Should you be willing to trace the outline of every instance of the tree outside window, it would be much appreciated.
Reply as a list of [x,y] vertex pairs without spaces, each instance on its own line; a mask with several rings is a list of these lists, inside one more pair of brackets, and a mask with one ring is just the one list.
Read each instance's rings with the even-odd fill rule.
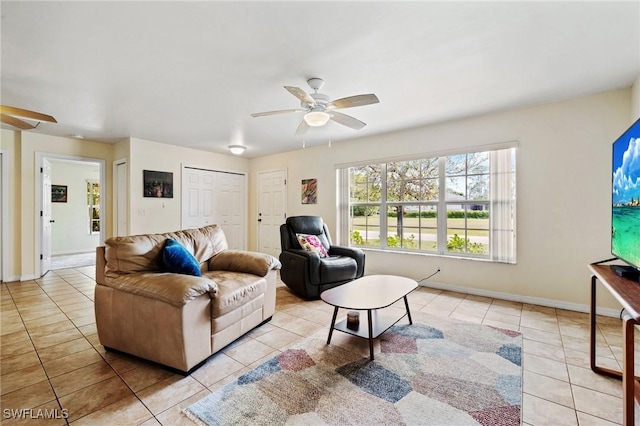
[[489,213],[489,202],[490,198],[489,189],[490,169],[489,152],[478,152],[447,157],[445,162],[447,223],[447,252],[488,255],[490,250]]
[[[429,158],[394,161],[348,168],[349,190],[349,222],[350,244],[383,249],[426,252],[496,259],[515,263],[515,148],[508,148],[494,151],[476,152]],[[508,245],[493,243],[498,232],[508,232],[512,237]],[[500,214],[492,219],[490,211],[495,207]]]

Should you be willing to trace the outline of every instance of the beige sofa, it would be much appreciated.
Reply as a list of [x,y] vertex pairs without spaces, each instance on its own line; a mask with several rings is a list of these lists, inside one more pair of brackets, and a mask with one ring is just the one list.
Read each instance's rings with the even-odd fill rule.
[[[95,306],[96,322],[100,343],[107,348],[124,352],[186,372],[191,371],[210,356],[257,326],[271,319],[275,310],[276,270],[280,268],[280,262],[272,256],[254,252],[229,250],[223,231],[219,226],[213,225],[198,229],[192,229],[163,234],[152,234],[110,238],[105,241],[105,246],[97,247]],[[179,242],[199,261],[202,277],[164,272],[161,259],[164,242],[168,237]]]

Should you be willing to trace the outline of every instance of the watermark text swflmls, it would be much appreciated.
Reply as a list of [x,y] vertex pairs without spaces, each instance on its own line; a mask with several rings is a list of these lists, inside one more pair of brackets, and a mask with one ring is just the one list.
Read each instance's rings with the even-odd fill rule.
[[67,419],[69,416],[68,409],[31,409],[7,409],[3,409],[3,418],[6,419]]

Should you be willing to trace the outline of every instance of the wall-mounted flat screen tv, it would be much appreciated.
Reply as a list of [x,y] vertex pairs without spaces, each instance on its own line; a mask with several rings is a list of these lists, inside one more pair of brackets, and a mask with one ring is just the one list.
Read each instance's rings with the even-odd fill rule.
[[611,252],[615,256],[640,270],[640,118],[613,143],[612,154],[612,195],[611,236]]

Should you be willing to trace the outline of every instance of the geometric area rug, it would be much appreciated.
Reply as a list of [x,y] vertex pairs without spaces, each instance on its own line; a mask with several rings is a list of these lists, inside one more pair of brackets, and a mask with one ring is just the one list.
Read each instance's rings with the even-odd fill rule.
[[184,413],[198,425],[478,425],[520,425],[522,392],[522,342],[520,333],[488,326],[434,317],[426,322],[394,326],[379,338],[379,348],[374,361],[369,361],[367,340],[359,339],[360,350],[342,345],[326,344],[326,331],[317,333],[252,370],[185,409]]

